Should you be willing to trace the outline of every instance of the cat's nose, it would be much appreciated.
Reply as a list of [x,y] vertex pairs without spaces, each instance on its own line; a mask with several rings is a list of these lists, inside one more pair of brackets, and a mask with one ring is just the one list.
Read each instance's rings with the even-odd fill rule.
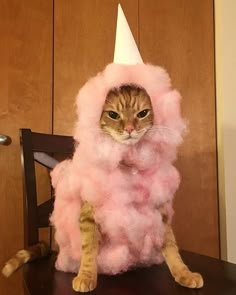
[[130,124],[128,125],[126,125],[124,129],[127,133],[131,134],[134,129],[134,126]]

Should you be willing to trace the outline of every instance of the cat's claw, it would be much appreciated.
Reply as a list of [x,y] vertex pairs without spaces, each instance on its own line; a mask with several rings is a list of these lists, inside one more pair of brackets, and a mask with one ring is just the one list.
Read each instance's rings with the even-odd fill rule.
[[79,292],[88,292],[92,291],[96,288],[97,282],[97,280],[92,278],[89,278],[88,276],[81,274],[77,276],[73,279],[72,287],[73,285],[73,290]]
[[202,288],[204,284],[203,278],[202,278],[201,274],[194,272],[196,273],[194,273],[190,271],[185,271],[185,272],[181,274],[181,272],[179,275],[175,276],[175,281],[181,285],[188,288]]

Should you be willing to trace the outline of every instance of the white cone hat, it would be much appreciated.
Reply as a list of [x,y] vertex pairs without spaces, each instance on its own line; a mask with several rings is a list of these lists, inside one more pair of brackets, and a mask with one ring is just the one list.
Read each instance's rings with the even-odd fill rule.
[[131,31],[123,11],[121,6],[119,3],[118,8],[117,21],[116,34],[115,47],[114,54],[114,58],[113,62],[117,64],[129,64],[127,65],[136,64],[142,64],[143,62],[142,58],[140,54],[134,38]]

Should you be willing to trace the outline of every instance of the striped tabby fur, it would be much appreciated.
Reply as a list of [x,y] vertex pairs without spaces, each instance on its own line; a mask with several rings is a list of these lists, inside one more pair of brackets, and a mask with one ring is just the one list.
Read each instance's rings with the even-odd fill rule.
[[6,277],[10,276],[24,264],[30,261],[31,261],[44,257],[48,255],[50,251],[50,247],[44,242],[42,241],[35,245],[31,246],[26,249],[21,250],[17,252],[14,256],[5,263],[5,265],[2,270],[2,274]]

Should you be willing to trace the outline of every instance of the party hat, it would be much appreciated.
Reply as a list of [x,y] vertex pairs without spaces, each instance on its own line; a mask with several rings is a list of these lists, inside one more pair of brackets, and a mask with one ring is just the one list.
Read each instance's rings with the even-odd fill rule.
[[117,20],[116,35],[114,57],[113,62],[117,64],[129,64],[127,65],[136,64],[142,64],[143,62],[142,58],[140,54],[134,38],[130,29],[129,25],[122,9],[121,5],[119,3],[118,8]]

